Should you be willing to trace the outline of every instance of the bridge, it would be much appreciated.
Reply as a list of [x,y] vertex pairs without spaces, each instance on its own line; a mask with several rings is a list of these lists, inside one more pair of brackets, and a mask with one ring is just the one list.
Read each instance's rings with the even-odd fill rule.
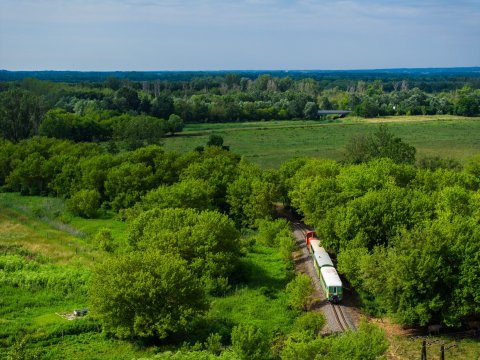
[[318,110],[318,114],[320,117],[330,115],[338,115],[338,118],[342,118],[346,116],[348,114],[352,112],[353,111],[347,110]]

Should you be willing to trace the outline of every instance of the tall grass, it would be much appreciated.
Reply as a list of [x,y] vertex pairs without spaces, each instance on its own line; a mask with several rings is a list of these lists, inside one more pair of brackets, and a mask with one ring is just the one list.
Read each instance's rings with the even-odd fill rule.
[[[224,144],[230,146],[231,151],[243,155],[249,160],[260,165],[265,168],[278,168],[283,161],[298,156],[306,156],[342,160],[345,153],[345,145],[350,138],[355,135],[369,133],[375,131],[378,123],[384,121],[388,122],[388,126],[393,133],[417,148],[417,157],[433,155],[456,159],[461,161],[474,154],[480,152],[480,143],[477,135],[480,131],[480,118],[430,117],[416,117],[395,119],[363,120],[357,120],[353,119],[312,126],[308,124],[299,123],[293,127],[282,127],[266,121],[261,129],[257,128],[238,129],[234,131],[226,123],[223,127],[217,124],[217,133],[224,138]],[[173,137],[165,139],[165,147],[172,150],[183,151],[188,151],[207,143],[209,133],[198,136],[185,136]],[[205,124],[205,130],[211,124]]]

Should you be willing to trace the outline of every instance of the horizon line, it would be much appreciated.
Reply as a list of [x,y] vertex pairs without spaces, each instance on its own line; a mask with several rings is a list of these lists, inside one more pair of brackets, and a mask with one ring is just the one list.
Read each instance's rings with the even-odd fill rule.
[[168,72],[263,72],[261,71],[270,72],[341,72],[364,71],[414,70],[429,70],[436,69],[434,70],[463,69],[480,69],[480,65],[475,65],[471,66],[462,66],[440,67],[402,67],[380,68],[364,68],[342,69],[207,69],[185,70],[170,69],[156,70],[78,70],[66,69],[62,70],[52,69],[38,69],[16,70],[0,69],[1,72],[95,72],[99,73],[126,72],[145,73]]

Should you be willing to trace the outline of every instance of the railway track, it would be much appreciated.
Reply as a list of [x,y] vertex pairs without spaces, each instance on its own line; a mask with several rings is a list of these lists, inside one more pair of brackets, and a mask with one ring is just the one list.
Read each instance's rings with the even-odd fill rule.
[[330,303],[331,307],[341,331],[344,332],[348,330],[355,330],[355,328],[346,320],[342,306],[338,304],[334,304]]
[[[325,315],[331,331],[334,332],[344,332],[348,330],[357,330],[352,322],[347,320],[344,307],[342,304],[334,304],[328,301],[322,308]],[[304,240],[307,230],[306,226],[291,217],[288,217],[294,231],[300,233],[303,239],[296,237],[304,256],[306,256],[309,260],[307,261],[312,261],[308,252],[308,250],[304,244]],[[320,281],[315,271],[314,271],[309,274],[312,278],[312,280],[316,287],[322,294],[324,298],[326,297],[320,284]],[[312,268],[313,270],[313,263]]]

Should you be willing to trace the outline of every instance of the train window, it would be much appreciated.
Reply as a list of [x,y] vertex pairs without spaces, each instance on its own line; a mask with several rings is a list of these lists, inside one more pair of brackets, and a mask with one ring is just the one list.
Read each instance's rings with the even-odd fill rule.
[[331,288],[333,289],[333,293],[336,294],[337,292],[337,288],[335,287]]

